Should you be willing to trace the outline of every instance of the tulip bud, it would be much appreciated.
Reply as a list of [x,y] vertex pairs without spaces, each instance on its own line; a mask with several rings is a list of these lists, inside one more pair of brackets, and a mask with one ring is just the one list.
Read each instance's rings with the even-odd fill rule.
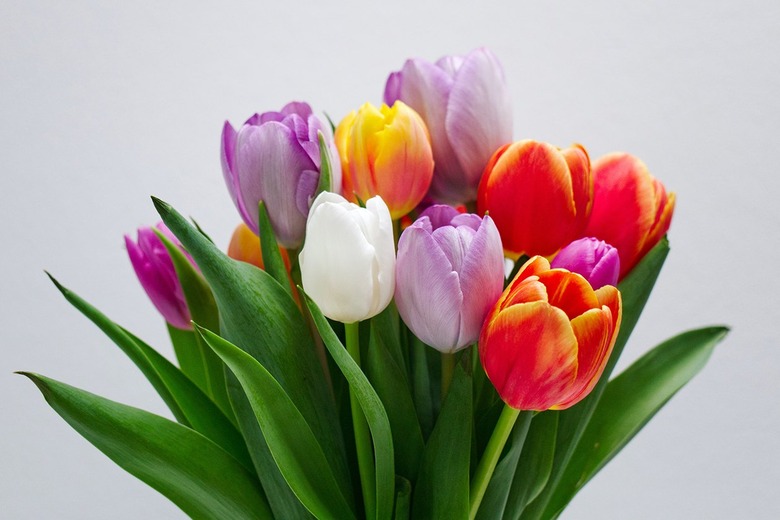
[[551,263],[551,268],[562,268],[581,275],[587,280],[594,289],[598,289],[605,285],[617,285],[620,268],[620,261],[617,249],[603,241],[592,238],[582,238],[573,242],[561,250],[555,257]]
[[[264,270],[264,264],[259,237],[245,224],[241,223],[236,228],[232,236],[228,247],[227,254],[230,258],[252,264]],[[280,247],[279,250],[286,268],[290,269],[289,257],[286,250]]]
[[[137,235],[137,243],[125,234],[125,243],[130,260],[140,282],[153,304],[169,324],[180,329],[192,329],[190,312],[187,305],[181,284],[178,278],[171,258],[161,239],[157,236],[152,228],[138,228]],[[155,228],[180,248],[180,242],[161,221]],[[195,265],[191,257],[185,251],[185,256]]]
[[669,229],[675,204],[675,194],[666,192],[664,185],[650,174],[645,164],[634,156],[624,153],[613,153],[605,156],[596,161],[593,166],[594,186],[594,198],[592,215],[584,234],[602,239],[617,248],[621,263],[620,278],[624,276],[653,248]]
[[593,189],[589,156],[583,146],[577,145],[561,150],[549,144],[530,140],[522,140],[498,149],[486,167],[479,186],[477,205],[480,215],[489,212],[499,230],[507,255],[516,258],[523,254],[549,256],[582,234],[591,212]]
[[380,195],[387,205],[394,220],[406,215],[423,199],[430,185],[433,173],[433,162],[430,137],[423,121],[417,113],[402,102],[396,102],[391,108],[383,104],[379,110],[369,103],[364,104],[359,110],[346,116],[337,127],[335,134],[336,144],[340,154],[343,170],[343,192],[348,199],[355,202],[359,199],[364,201],[376,195]]
[[311,109],[307,103],[294,102],[287,105],[279,112],[269,112],[254,115],[237,131],[226,121],[223,129],[221,151],[223,172],[230,194],[244,221],[254,233],[258,232],[258,208],[260,200],[265,202],[271,224],[278,240],[285,248],[297,248],[302,243],[309,208],[318,186],[321,163],[318,132],[322,133],[328,146],[331,165],[331,187],[335,192],[341,188],[341,168],[329,125],[325,124],[312,114]]
[[513,408],[527,410],[565,409],[582,400],[596,385],[610,356],[621,323],[622,307],[620,294],[614,286],[606,285],[595,291],[582,276],[560,269],[551,269],[548,260],[537,256],[527,262],[506,289],[485,320],[479,340],[479,353],[485,372],[504,401]]
[[485,317],[503,290],[503,251],[498,231],[490,217],[481,218],[473,214],[463,214],[449,206],[436,205],[429,208],[410,226],[401,235],[398,246],[395,298],[400,315],[415,335],[425,343],[445,353],[452,353],[476,341]]
[[346,323],[353,323],[373,317],[385,309],[392,299],[395,283],[395,257],[393,229],[389,211],[381,197],[374,197],[367,200],[365,209],[349,202],[339,195],[329,192],[322,192],[313,202],[306,226],[306,241],[299,257],[303,288],[328,318]]
[[430,133],[435,168],[429,194],[435,200],[452,204],[464,203],[475,200],[481,175],[494,151],[512,140],[512,115],[511,102],[502,67],[497,58],[485,48],[475,50],[464,56],[446,56],[433,63],[420,59],[408,59],[401,70],[391,74],[386,83],[384,101],[389,105],[400,99],[420,114]]

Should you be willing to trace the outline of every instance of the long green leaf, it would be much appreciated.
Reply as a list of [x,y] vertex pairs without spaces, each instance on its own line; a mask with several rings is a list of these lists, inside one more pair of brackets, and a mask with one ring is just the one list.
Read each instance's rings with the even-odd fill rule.
[[393,440],[388,417],[381,400],[370,384],[366,377],[347,351],[316,304],[299,288],[305,299],[315,324],[329,352],[348,382],[350,388],[360,403],[371,433],[374,450],[376,480],[376,520],[384,520],[392,517],[395,487],[394,453]]
[[289,281],[287,270],[284,264],[274,232],[272,227],[265,203],[262,200],[259,204],[259,237],[264,267],[265,271],[272,277],[292,296],[292,288]]
[[200,434],[184,426],[142,410],[118,403],[36,374],[22,373],[35,383],[51,407],[80,434],[121,467],[167,497],[192,518],[210,520],[219,518],[242,519],[262,519],[273,517],[257,480],[229,454]]
[[418,479],[414,492],[412,504],[413,518],[423,518],[456,520],[469,518],[469,483],[472,422],[472,378],[459,363],[455,369],[451,383],[440,413],[425,449]]
[[190,426],[224,448],[251,470],[252,464],[243,438],[236,428],[210,398],[167,359],[151,347],[112,321],[98,310],[76,294],[59,283],[56,279],[49,275],[52,281],[68,302],[101,329],[137,366],[162,398],[177,420],[186,426]]
[[[286,290],[267,273],[251,265],[228,258],[167,203],[154,199],[155,205],[163,220],[193,257],[212,290],[220,313],[220,335],[252,356],[276,379],[303,415],[322,446],[330,465],[341,480],[348,478],[347,459],[334,402],[316,353],[313,340],[299,308]],[[276,465],[264,439],[253,410],[236,379],[232,374],[228,378],[229,397],[275,516],[282,518],[305,518],[310,516],[290,488]]]
[[338,482],[329,465],[322,448],[304,418],[284,390],[268,371],[252,357],[234,345],[206,329],[198,328],[206,343],[236,375],[250,402],[269,448],[284,477],[297,496],[310,512],[317,518],[355,518],[354,510],[348,502],[350,481]]
[[616,455],[677,392],[703,368],[716,346],[728,333],[727,327],[710,327],[685,332],[662,343],[644,355],[609,383],[582,437],[550,504],[551,510],[560,511],[587,482]]

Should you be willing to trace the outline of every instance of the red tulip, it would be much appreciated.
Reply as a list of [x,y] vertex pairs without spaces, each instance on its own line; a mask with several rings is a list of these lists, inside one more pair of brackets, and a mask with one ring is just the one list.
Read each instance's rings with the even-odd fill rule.
[[513,408],[527,410],[565,409],[575,404],[587,396],[600,378],[615,342],[621,321],[622,307],[620,293],[614,286],[606,285],[595,291],[582,276],[563,269],[552,269],[545,258],[537,256],[528,261],[521,269],[488,315],[483,325],[479,341],[480,358],[487,375],[504,401]]
[[549,144],[530,140],[524,140],[499,148],[486,166],[479,186],[477,204],[479,215],[489,213],[500,231],[506,255],[516,258],[523,254],[549,256],[582,235],[591,210],[593,187],[589,156],[580,144],[561,150]]
[[620,278],[624,276],[653,248],[669,229],[675,204],[675,194],[666,192],[664,185],[650,174],[645,164],[635,157],[626,153],[612,153],[601,158],[595,162],[593,167],[594,185],[594,199],[591,217],[583,236],[591,236],[603,240],[617,248],[621,263]]

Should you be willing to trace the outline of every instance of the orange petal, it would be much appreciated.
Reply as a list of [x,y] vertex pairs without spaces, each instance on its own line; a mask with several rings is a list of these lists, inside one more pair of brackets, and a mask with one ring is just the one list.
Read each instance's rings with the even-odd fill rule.
[[564,311],[571,320],[589,310],[600,307],[598,300],[590,284],[580,275],[560,269],[553,269],[539,275],[539,280],[547,287],[548,300],[550,304]]
[[264,270],[264,267],[259,239],[246,224],[242,223],[235,228],[229,244],[227,253],[229,257],[254,265]]
[[570,169],[572,181],[573,198],[576,210],[577,230],[578,235],[582,232],[589,219],[592,208],[594,186],[589,155],[583,146],[575,144],[571,147],[561,151]]
[[545,257],[535,256],[527,261],[520,269],[514,278],[506,289],[497,303],[496,306],[500,308],[516,303],[524,303],[534,301],[547,301],[547,292],[543,284],[537,283],[527,283],[530,278],[538,279],[537,274],[549,271],[550,267],[549,261]]
[[544,302],[534,302],[507,307],[484,325],[479,343],[480,356],[486,373],[504,401],[514,408],[528,410],[545,410],[557,404],[570,393],[570,388],[576,377],[577,367],[577,341],[568,319],[564,313]]

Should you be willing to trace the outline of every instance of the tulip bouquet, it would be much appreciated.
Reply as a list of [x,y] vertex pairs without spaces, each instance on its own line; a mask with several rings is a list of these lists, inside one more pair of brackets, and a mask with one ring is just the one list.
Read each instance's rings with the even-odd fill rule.
[[141,284],[167,324],[177,364],[54,280],[64,297],[104,332],[137,365],[169,408],[174,420],[121,404],[40,375],[25,372],[60,416],[113,461],[172,500],[191,518],[547,519],[557,517],[575,495],[703,365],[727,329],[714,326],[686,332],[657,346],[616,377],[609,378],[647,299],[669,250],[666,238],[676,200],[636,157],[620,152],[592,161],[583,145],[562,148],[529,139],[513,142],[510,98],[500,64],[492,53],[480,48],[462,57],[445,57],[434,63],[414,58],[387,79],[382,107],[365,104],[332,128],[301,101],[250,118],[238,129],[225,122],[221,139],[221,164],[228,190],[242,219],[224,255],[204,232],[160,199],[153,200],[163,222],[126,239],[128,255]]

